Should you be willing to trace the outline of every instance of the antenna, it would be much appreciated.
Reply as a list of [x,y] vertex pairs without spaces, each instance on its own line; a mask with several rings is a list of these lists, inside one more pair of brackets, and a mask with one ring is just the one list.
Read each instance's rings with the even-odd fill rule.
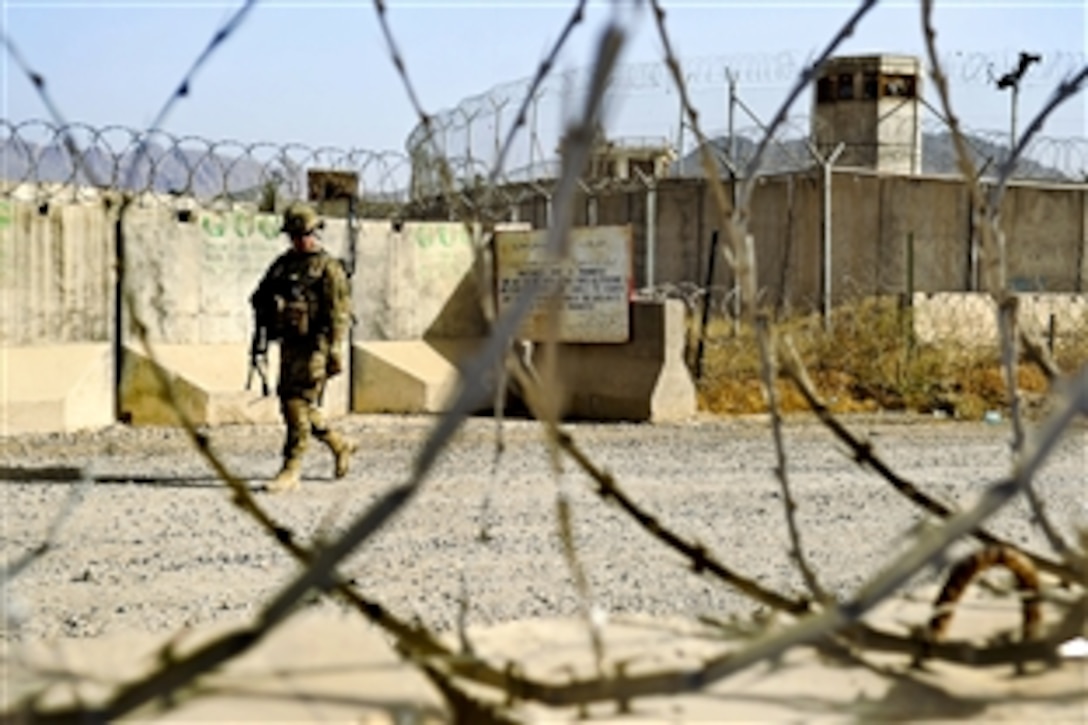
[[1010,130],[1010,139],[1009,143],[1010,153],[1016,145],[1017,137],[1017,108],[1020,82],[1032,64],[1043,62],[1041,54],[1020,51],[1017,67],[1006,73],[996,80],[996,87],[1000,90],[1011,89]]

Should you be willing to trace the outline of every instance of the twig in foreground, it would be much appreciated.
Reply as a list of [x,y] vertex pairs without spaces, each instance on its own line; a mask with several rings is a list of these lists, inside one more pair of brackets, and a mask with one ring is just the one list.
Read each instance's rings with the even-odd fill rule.
[[[859,439],[836,417],[819,397],[795,349],[789,344],[790,354],[783,364],[783,371],[802,394],[810,408],[827,428],[852,451],[854,459],[859,465],[869,466],[895,489],[909,500],[924,510],[943,519],[951,518],[955,512],[951,507],[934,499],[920,490],[916,485],[899,475],[876,454],[870,444]],[[1076,580],[1078,576],[1075,569],[1023,549],[980,528],[969,533],[981,542],[990,545],[1002,545],[1015,549],[1029,558],[1035,566],[1067,581]]]

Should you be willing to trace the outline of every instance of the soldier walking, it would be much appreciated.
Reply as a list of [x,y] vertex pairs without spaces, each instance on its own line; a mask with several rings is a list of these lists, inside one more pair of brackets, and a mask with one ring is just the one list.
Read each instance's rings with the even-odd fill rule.
[[292,205],[284,212],[282,230],[290,237],[291,247],[271,264],[250,299],[257,318],[265,321],[269,340],[280,340],[280,361],[277,391],[286,428],[282,468],[267,487],[270,492],[285,492],[299,487],[302,457],[312,434],[329,448],[335,457],[335,476],[340,479],[347,474],[354,446],[328,425],[320,406],[326,381],[344,370],[344,349],[351,318],[347,278],[342,264],[321,248],[317,234],[325,225],[312,207],[301,203]]

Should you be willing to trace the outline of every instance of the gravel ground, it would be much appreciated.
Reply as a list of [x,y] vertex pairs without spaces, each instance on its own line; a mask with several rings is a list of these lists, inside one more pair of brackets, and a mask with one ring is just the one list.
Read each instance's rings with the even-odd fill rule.
[[[122,631],[165,631],[207,622],[247,620],[298,571],[293,561],[240,510],[178,430],[116,427],[94,433],[1,438],[3,512],[0,521],[0,559],[9,565],[40,544],[74,489],[84,494],[47,551],[7,586],[2,639],[95,637]],[[574,533],[595,605],[609,612],[723,616],[753,612],[754,604],[713,580],[690,573],[679,556],[654,541],[614,506],[604,503],[568,461],[559,477],[551,474],[539,426],[526,421],[505,422],[506,451],[495,468],[495,420],[469,419],[413,503],[340,567],[367,596],[441,631],[454,627],[463,601],[472,625],[578,612],[578,599],[556,530],[556,501],[560,491],[574,503]],[[576,440],[645,508],[686,539],[696,539],[731,568],[785,592],[801,592],[802,582],[791,563],[771,436],[765,418],[702,419],[678,425],[571,425]],[[807,417],[786,424],[789,467],[805,549],[825,585],[838,594],[851,592],[911,540],[920,512],[875,475],[854,465],[828,432]],[[330,455],[315,445],[308,454],[303,489],[286,495],[257,494],[270,512],[304,540],[331,536],[406,477],[415,452],[435,420],[427,417],[350,416],[340,423],[361,445],[347,479],[332,480]],[[887,462],[930,494],[966,506],[986,485],[1009,470],[1009,426],[884,416],[847,419],[853,430],[869,437]],[[1068,535],[1088,522],[1085,483],[1087,431],[1082,425],[1069,433],[1037,481],[1053,519]],[[214,446],[235,473],[258,486],[276,473],[281,429],[236,426],[210,431]],[[1041,552],[1049,551],[1020,500],[991,522],[992,531]],[[97,483],[79,489],[71,482],[13,480],[11,467],[78,466],[90,472]],[[918,581],[935,582],[938,571],[930,569]]]

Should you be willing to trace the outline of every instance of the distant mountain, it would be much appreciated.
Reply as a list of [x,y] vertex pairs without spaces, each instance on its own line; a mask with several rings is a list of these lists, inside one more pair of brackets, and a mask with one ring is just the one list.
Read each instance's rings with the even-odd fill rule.
[[[270,180],[282,180],[292,172],[277,164],[275,168],[251,158],[234,158],[205,151],[175,148],[169,150],[151,143],[137,166],[136,154],[130,150],[119,157],[99,147],[81,149],[82,166],[73,163],[72,157],[61,144],[41,145],[20,140],[7,139],[0,146],[0,177],[7,181],[22,182],[73,183],[79,185],[93,185],[97,182],[110,187],[211,198],[223,194],[251,200],[259,198],[261,188]],[[304,178],[301,169],[295,169],[296,178]]]
[[[760,168],[762,173],[784,173],[801,170],[814,164],[804,139],[795,138],[768,145]],[[956,149],[950,132],[922,134],[922,174],[959,174]],[[984,178],[995,173],[999,163],[1008,153],[1008,147],[968,133],[965,137],[976,167],[981,168],[989,162],[983,174]],[[1013,174],[1013,178],[1061,181],[1076,181],[1060,170],[1047,166],[1030,159],[1020,159]],[[696,149],[673,164],[671,171],[684,176],[703,176],[701,153]],[[751,160],[757,148],[757,142],[745,136],[736,136],[737,165],[742,168]],[[729,174],[723,159],[729,157],[729,137],[720,136],[707,141],[713,148],[718,167],[723,175]]]

